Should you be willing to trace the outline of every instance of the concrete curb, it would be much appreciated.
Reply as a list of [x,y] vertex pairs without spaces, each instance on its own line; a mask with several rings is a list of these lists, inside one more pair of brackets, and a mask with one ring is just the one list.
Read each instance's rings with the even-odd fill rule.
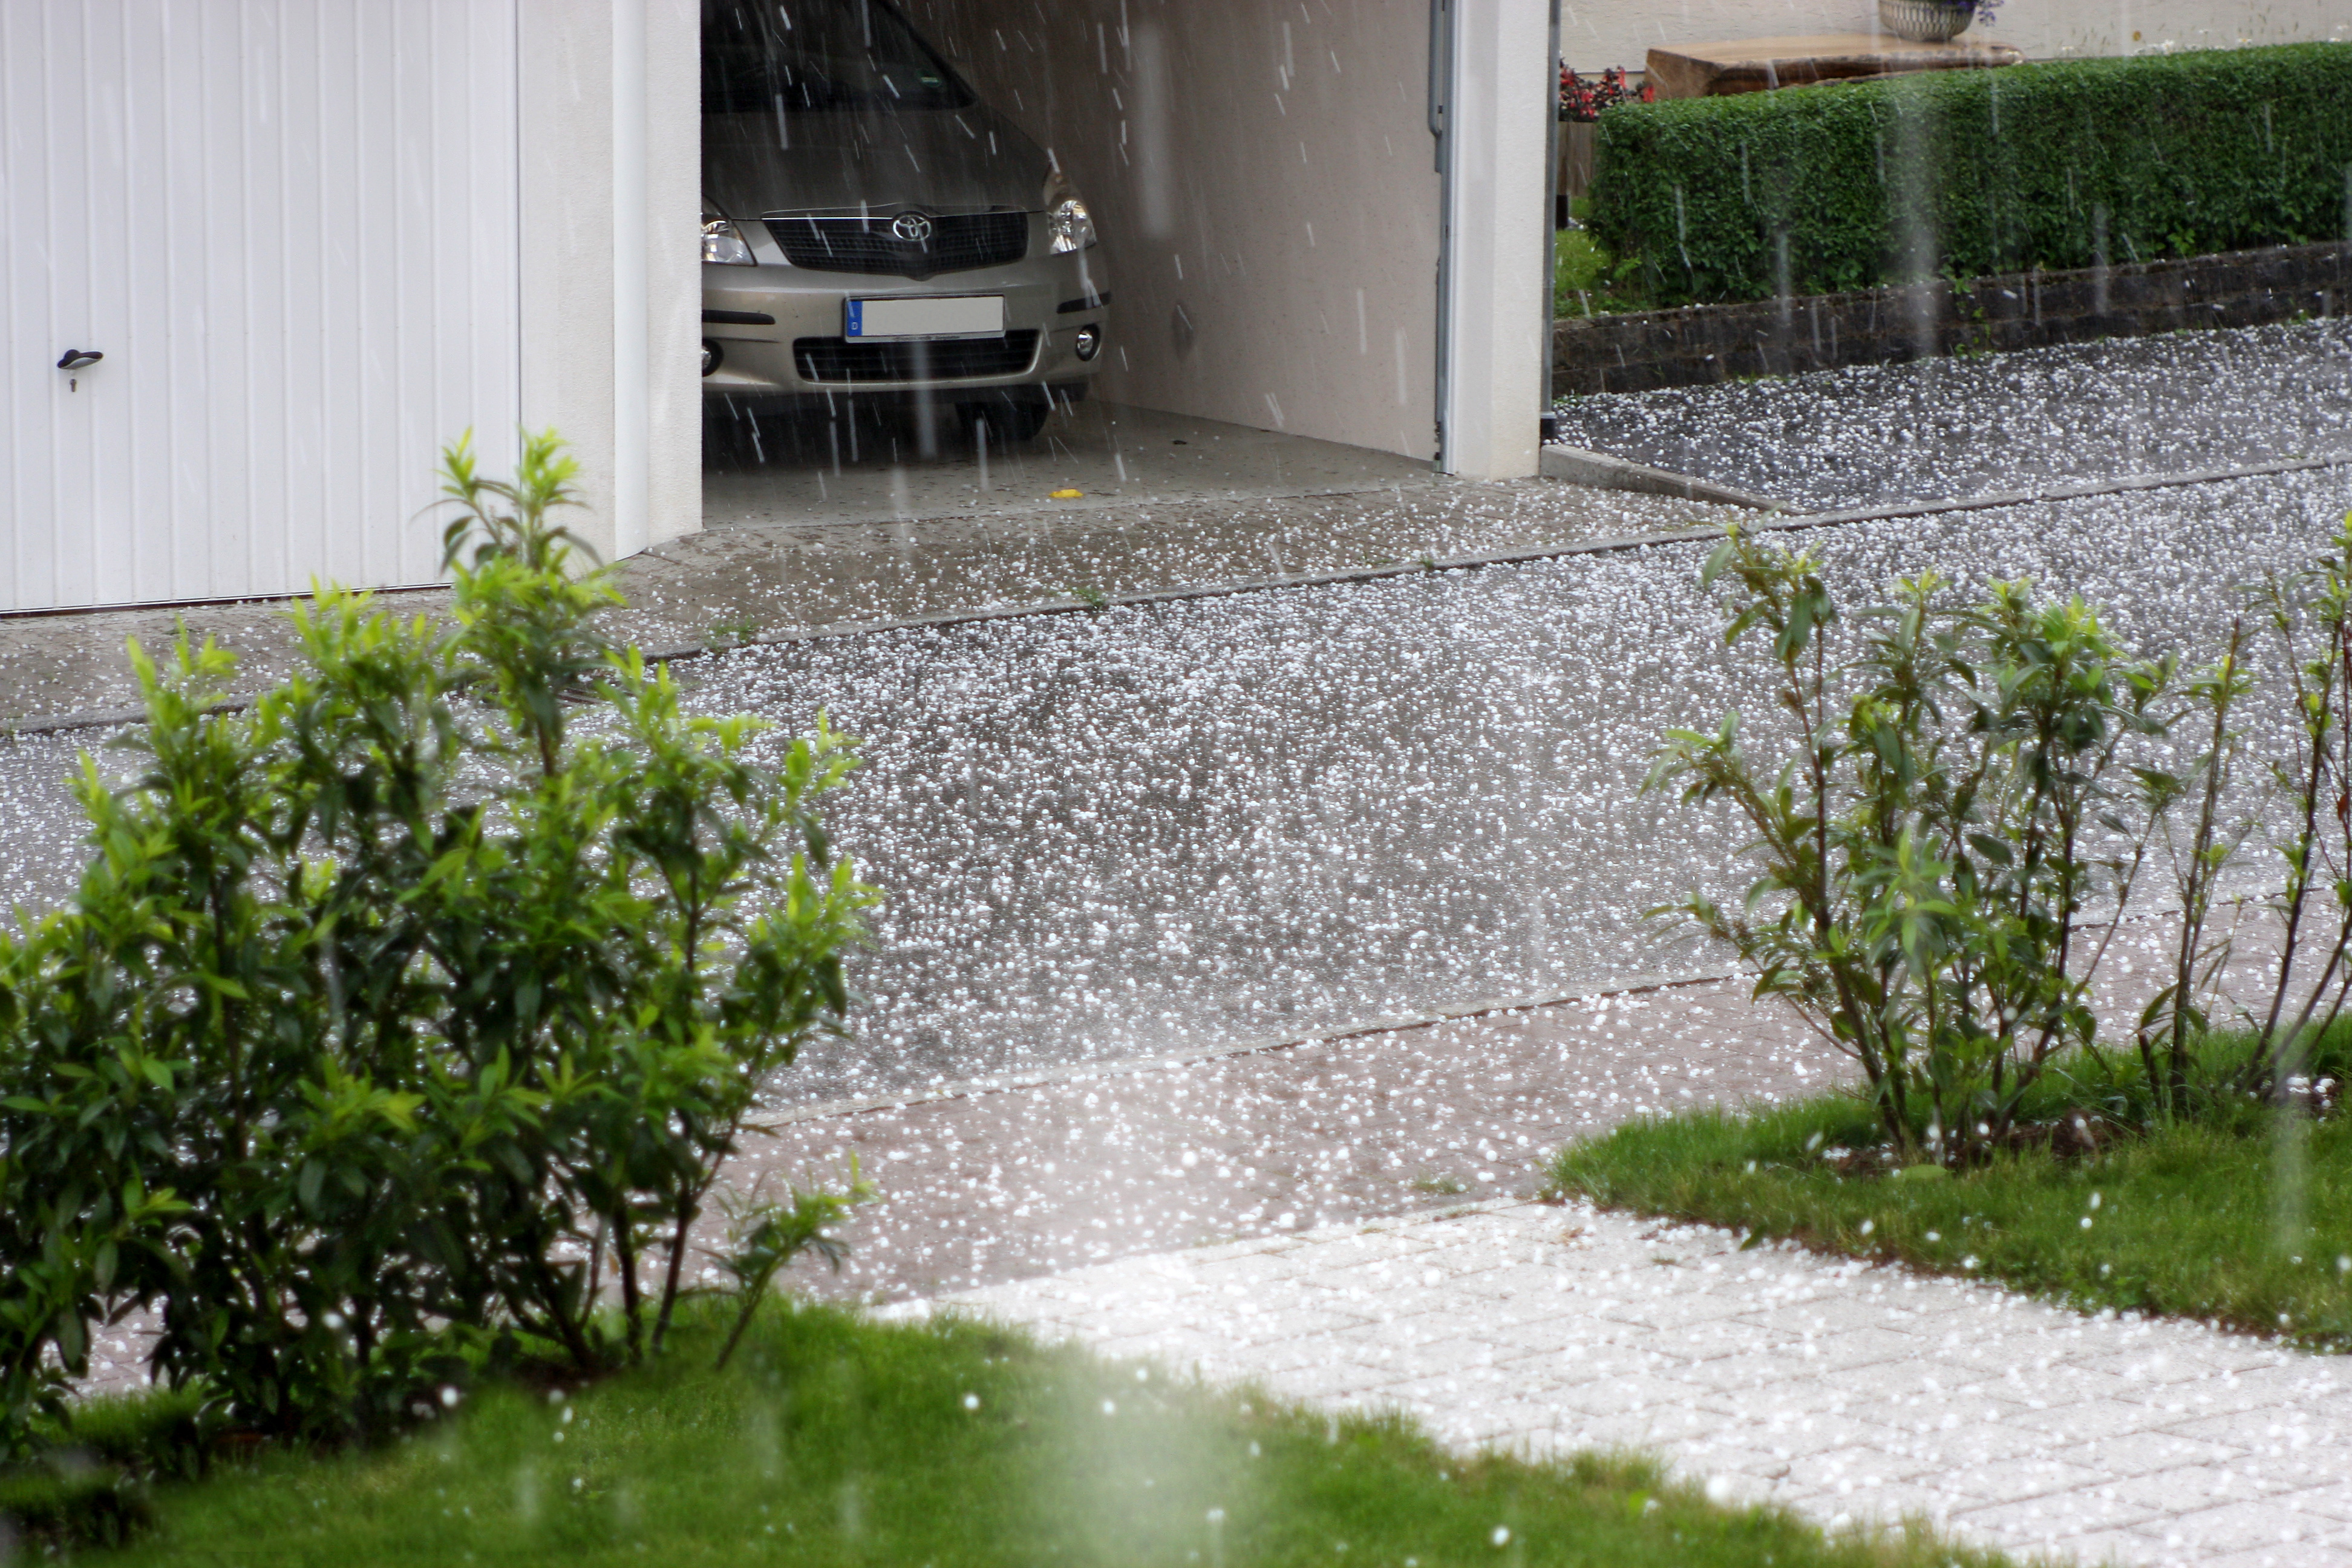
[[[1740,979],[1752,973],[1734,966],[1678,972],[1637,973],[1608,979],[1584,988],[1510,998],[1486,998],[1421,1013],[1358,1022],[1307,1035],[1272,1037],[1143,1058],[1118,1058],[953,1081],[907,1093],[830,1100],[747,1116],[746,1125],[770,1127],[916,1106],[1048,1085],[1111,1079],[1381,1034],[1415,1030],[1457,1020]],[[2124,923],[2177,914],[2181,907],[2177,900],[2156,900],[2124,911]]]
[[1456,1020],[1550,1006],[1580,1000],[1626,995],[1734,979],[1745,973],[1735,968],[1659,974],[1633,974],[1578,990],[1514,998],[1489,998],[1417,1014],[1373,1019],[1303,1036],[1270,1037],[1227,1046],[1209,1047],[1153,1057],[1113,1059],[960,1080],[909,1093],[838,1100],[746,1116],[747,1126],[767,1127],[916,1106],[1048,1085],[1117,1078],[1184,1067],[1205,1061],[1267,1053],[1375,1035],[1418,1029]]
[[1652,494],[1738,506],[1766,511],[1790,510],[1786,503],[1749,492],[1567,445],[1552,444],[1540,447],[1539,470],[1542,476],[1585,488]]
[[[837,623],[723,644],[696,644],[643,650],[648,662],[678,662],[750,648],[789,647],[814,642],[909,630],[943,629],[997,621],[1138,607],[1286,589],[1342,584],[1633,551],[1722,539],[1727,528],[1702,527],[1678,532],[1611,537],[1586,542],[1402,564],[1265,577],[1109,595],[1097,604],[1066,598],[882,621]],[[2084,482],[1953,500],[1784,516],[1743,525],[1749,532],[1790,531],[1871,521],[1901,520],[2243,479],[2352,466],[2352,454],[2235,468]],[[118,710],[29,720],[0,727],[11,737],[136,724],[145,720],[142,710]],[[1776,509],[1781,504],[1751,496],[1732,503],[1756,509]],[[1677,484],[1707,484],[1654,469],[1645,471]],[[221,704],[215,711],[240,711],[248,704],[241,699]]]

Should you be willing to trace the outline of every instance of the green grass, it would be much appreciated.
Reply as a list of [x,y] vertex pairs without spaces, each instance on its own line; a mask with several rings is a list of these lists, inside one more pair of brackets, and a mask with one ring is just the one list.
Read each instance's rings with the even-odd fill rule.
[[[1851,1094],[1832,1094],[1779,1107],[1744,1111],[1706,1110],[1638,1122],[1562,1151],[1553,1168],[1557,1185],[1607,1205],[1748,1229],[1759,1238],[1793,1238],[1819,1250],[1906,1263],[1934,1272],[1994,1279],[2074,1304],[2205,1319],[2244,1330],[2286,1334],[2311,1349],[2352,1350],[2352,1127],[2340,1113],[2321,1121],[2242,1104],[2188,1121],[2132,1131],[2115,1127],[2095,1153],[2059,1157],[2042,1148],[2000,1154],[1984,1165],[1924,1181],[1888,1176],[1865,1162],[1832,1158],[1841,1150],[1864,1151],[1884,1142],[1869,1108]],[[2075,1087],[2095,1109],[2129,1111],[2128,1095],[2077,1079]],[[2044,1116],[2063,1101],[2055,1091],[2037,1109]]]
[[707,1371],[710,1335],[698,1329],[667,1364],[587,1387],[561,1401],[517,1386],[480,1391],[448,1416],[383,1451],[319,1458],[280,1453],[152,1490],[150,1530],[128,1550],[79,1553],[90,1567],[403,1564],[1590,1564],[1610,1568],[1994,1563],[1917,1535],[1831,1539],[1774,1510],[1718,1509],[1637,1460],[1588,1458],[1562,1465],[1451,1458],[1403,1421],[1329,1417],[1098,1361],[981,1326],[886,1327],[835,1310],[809,1308],[767,1315],[725,1375]]
[[1621,262],[1585,229],[1568,229],[1556,231],[1555,316],[1578,316],[1653,309],[1655,305],[1637,282],[1638,266],[1629,261]]

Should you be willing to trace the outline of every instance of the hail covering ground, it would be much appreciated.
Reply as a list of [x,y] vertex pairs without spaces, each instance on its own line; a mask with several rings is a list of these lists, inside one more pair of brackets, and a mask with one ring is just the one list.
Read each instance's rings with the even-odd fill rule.
[[[1706,545],[1687,543],[1537,565],[866,638],[727,658],[694,694],[699,707],[766,712],[797,728],[821,706],[867,743],[868,769],[836,813],[839,837],[890,896],[858,976],[870,995],[855,1045],[821,1047],[779,1091],[814,1099],[898,1089],[975,1075],[1227,1044],[1493,998],[1557,994],[1708,962],[1697,948],[1662,942],[1642,912],[1697,884],[1721,894],[1739,886],[1738,825],[1641,791],[1652,749],[1665,726],[1709,722],[1737,705],[1769,728],[1769,704],[1721,648],[1717,617],[1696,579]],[[2104,605],[2126,644],[2200,654],[2242,606],[2242,583],[2304,563],[2352,500],[2344,475],[2319,473],[1836,529],[1810,536],[1841,592],[1860,595],[1932,564],[1967,591],[1995,576],[2031,576]]]
[[2280,326],[2066,345],[1999,355],[1854,367],[1796,377],[1574,399],[1560,405],[1570,443],[1765,494],[1806,510],[1829,510],[2027,491],[2053,482],[2252,467],[2273,461],[2352,454],[2352,321],[2330,320]]
[[[1771,721],[1753,673],[1727,658],[1696,570],[1709,546],[1695,541],[1543,563],[745,650],[705,662],[690,700],[702,711],[755,710],[793,733],[822,709],[865,742],[868,764],[835,810],[835,835],[889,896],[856,975],[867,994],[855,1042],[824,1042],[773,1088],[781,1102],[892,1092],[984,1074],[1231,1044],[1491,999],[1555,994],[1711,962],[1694,946],[1663,942],[1641,913],[1697,884],[1721,894],[1739,886],[1738,826],[1640,788],[1659,732],[1741,707],[1759,731]],[[1994,577],[2030,576],[2103,605],[2126,644],[2199,656],[2242,606],[2242,584],[2306,563],[2352,501],[2352,475],[2315,472],[1842,527],[1806,535],[1841,594],[1869,595],[1893,576],[1935,566],[1965,592]],[[85,736],[26,739],[0,755],[0,878],[27,903],[60,897],[80,859],[63,778]]]

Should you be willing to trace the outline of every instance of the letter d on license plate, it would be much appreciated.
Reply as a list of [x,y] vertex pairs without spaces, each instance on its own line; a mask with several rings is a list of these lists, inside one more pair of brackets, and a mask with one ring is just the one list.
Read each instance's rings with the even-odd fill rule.
[[916,296],[846,300],[845,304],[845,338],[854,341],[1003,337],[1006,330],[1003,296]]

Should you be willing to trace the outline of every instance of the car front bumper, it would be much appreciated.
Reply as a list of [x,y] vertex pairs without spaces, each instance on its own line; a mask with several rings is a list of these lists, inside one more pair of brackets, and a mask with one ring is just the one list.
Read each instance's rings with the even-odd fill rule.
[[[1100,368],[1107,348],[1109,292],[1087,254],[1030,257],[1007,266],[937,275],[921,282],[896,275],[820,272],[762,259],[759,265],[704,265],[703,326],[707,359],[716,360],[702,380],[706,396],[749,403],[826,401],[845,395],[954,401],[958,395],[1043,384],[1076,391]],[[854,342],[843,337],[848,300],[998,294],[1004,299],[1006,336],[997,339]],[[1092,360],[1078,358],[1079,333],[1090,325],[1097,335]]]

